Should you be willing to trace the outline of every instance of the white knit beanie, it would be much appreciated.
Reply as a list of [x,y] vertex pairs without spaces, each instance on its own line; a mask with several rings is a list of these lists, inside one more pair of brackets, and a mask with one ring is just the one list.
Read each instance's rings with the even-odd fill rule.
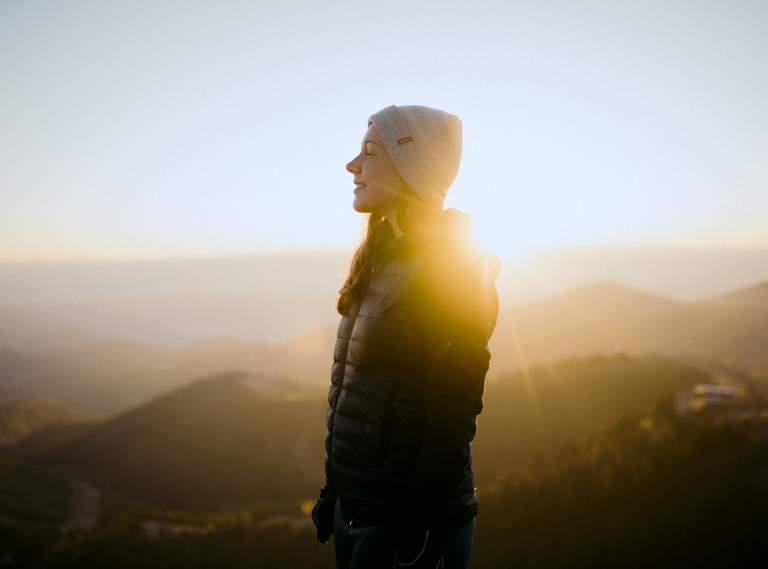
[[368,117],[370,122],[376,126],[382,138],[387,151],[400,175],[423,201],[441,209],[445,197],[458,172],[462,149],[462,122],[457,116],[434,108],[416,105],[400,106],[391,105]]

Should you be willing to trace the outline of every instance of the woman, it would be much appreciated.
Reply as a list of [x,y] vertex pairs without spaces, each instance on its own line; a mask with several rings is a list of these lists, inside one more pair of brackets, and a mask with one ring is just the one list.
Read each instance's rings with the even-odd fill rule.
[[443,200],[459,169],[462,126],[457,116],[425,106],[391,106],[371,115],[360,153],[345,167],[355,177],[354,210],[369,214],[366,234],[354,256],[336,306],[342,318],[338,327],[329,391],[325,448],[325,485],[312,512],[319,542],[326,543],[333,533],[337,568],[419,567],[466,568],[479,504],[475,492],[470,444],[474,436],[490,355],[486,344],[496,324],[498,304],[495,282],[500,270],[496,256],[473,247],[468,216],[454,209],[443,210]]

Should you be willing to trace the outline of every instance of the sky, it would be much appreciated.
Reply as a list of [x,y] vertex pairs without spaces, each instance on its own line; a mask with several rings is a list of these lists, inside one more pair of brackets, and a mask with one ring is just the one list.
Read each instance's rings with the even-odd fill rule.
[[388,105],[420,104],[448,110],[463,119],[463,163],[444,204],[472,215],[478,241],[506,258],[541,248],[608,246],[768,248],[768,3],[760,1],[711,1],[349,2],[167,1],[37,2],[0,0],[0,261],[155,258],[241,254],[292,249],[351,248],[362,236],[364,215],[353,210],[353,178],[343,167],[358,152],[369,115]]

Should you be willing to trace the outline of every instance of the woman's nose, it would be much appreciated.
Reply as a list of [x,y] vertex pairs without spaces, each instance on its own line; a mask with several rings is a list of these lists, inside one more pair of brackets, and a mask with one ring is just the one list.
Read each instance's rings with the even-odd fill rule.
[[356,161],[357,163],[357,158],[356,158],[346,164],[346,170],[349,172],[353,174],[357,173],[358,170],[359,172],[359,168],[357,168]]

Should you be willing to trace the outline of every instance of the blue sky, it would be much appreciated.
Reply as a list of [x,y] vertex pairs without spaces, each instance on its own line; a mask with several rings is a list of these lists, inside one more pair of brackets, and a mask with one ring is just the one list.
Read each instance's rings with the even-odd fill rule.
[[358,150],[368,116],[388,104],[424,104],[457,113],[464,125],[464,152],[460,172],[445,202],[472,215],[478,239],[505,257],[540,248],[637,245],[768,247],[768,4],[759,1],[595,2],[161,2],[139,0],[130,2],[0,2],[0,196],[0,260],[148,258],[170,256],[222,255],[297,248],[353,247],[361,236],[363,216],[352,209],[352,179],[343,166]]

